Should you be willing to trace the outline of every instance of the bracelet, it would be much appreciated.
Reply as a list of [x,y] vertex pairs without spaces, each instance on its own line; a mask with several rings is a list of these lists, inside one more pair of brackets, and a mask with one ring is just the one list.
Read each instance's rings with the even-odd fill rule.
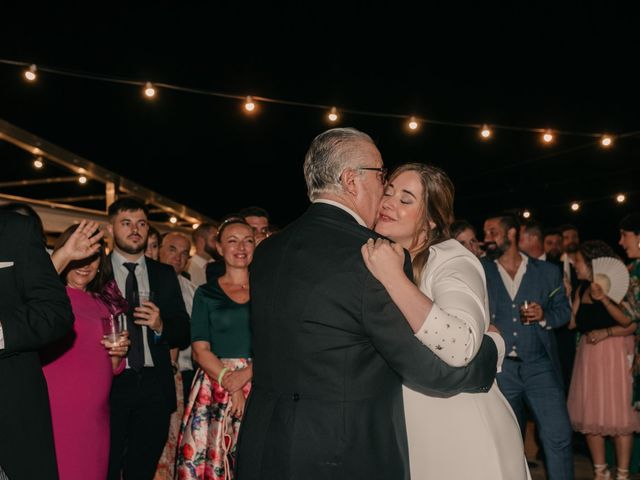
[[229,370],[228,367],[224,367],[220,372],[217,379],[219,385],[222,385],[222,379],[225,373]]

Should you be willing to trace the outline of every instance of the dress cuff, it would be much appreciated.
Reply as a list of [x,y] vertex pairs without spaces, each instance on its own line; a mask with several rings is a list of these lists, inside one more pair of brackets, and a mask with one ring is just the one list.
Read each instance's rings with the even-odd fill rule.
[[486,335],[492,339],[496,345],[498,353],[497,369],[497,373],[501,373],[501,366],[502,366],[506,351],[506,346],[505,342],[503,338],[499,333],[495,332],[486,332]]

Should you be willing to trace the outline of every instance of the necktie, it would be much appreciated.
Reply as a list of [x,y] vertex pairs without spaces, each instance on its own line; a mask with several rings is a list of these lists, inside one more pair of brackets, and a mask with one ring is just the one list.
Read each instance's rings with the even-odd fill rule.
[[144,357],[143,342],[142,327],[135,324],[133,315],[135,307],[139,306],[138,297],[138,286],[137,279],[135,275],[135,270],[138,264],[126,262],[123,265],[127,268],[128,272],[125,285],[125,298],[129,306],[129,311],[127,315],[127,326],[129,333],[129,338],[131,342],[127,357],[131,368],[137,371],[141,370],[144,365]]

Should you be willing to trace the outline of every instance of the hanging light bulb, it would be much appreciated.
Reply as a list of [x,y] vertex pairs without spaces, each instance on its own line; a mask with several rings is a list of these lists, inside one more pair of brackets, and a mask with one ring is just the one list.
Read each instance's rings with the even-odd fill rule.
[[523,218],[528,219],[531,217],[531,212],[527,210],[524,210],[522,214]]
[[192,223],[192,227],[195,231],[200,225],[199,223],[194,223],[193,225]]
[[44,164],[43,158],[41,157],[36,157],[33,162],[33,166],[37,169],[39,169],[43,168]]
[[410,131],[415,131],[418,129],[419,125],[415,117],[413,115],[409,120],[409,121],[407,125]]
[[171,216],[169,220],[171,224],[176,224],[178,220],[177,217],[173,216]]
[[246,112],[251,113],[255,110],[256,106],[251,96],[247,96],[245,101],[244,108]]
[[156,93],[156,89],[155,88],[151,82],[146,82],[144,88],[144,94],[147,98],[151,98],[155,97]]
[[573,212],[578,212],[576,211],[580,210],[581,206],[579,202],[572,202],[570,206],[570,207]]
[[542,138],[543,142],[547,143],[547,144],[552,142],[554,140],[554,136],[551,131],[552,130],[548,130],[543,134]]
[[31,64],[28,69],[24,71],[24,76],[28,81],[32,82],[36,80],[37,76],[37,67],[35,64]]
[[88,180],[86,176],[82,175],[79,177],[78,178],[78,182],[83,185],[86,184]]
[[622,193],[621,193],[616,196],[616,201],[619,203],[624,203],[626,200],[626,195]]
[[601,145],[606,148],[611,146],[613,141],[612,137],[608,135],[604,135],[601,139]]
[[328,115],[328,120],[331,122],[335,122],[338,120],[338,116],[336,107],[332,107]]
[[488,139],[491,137],[492,133],[492,132],[486,124],[482,127],[482,128],[480,133],[483,139]]

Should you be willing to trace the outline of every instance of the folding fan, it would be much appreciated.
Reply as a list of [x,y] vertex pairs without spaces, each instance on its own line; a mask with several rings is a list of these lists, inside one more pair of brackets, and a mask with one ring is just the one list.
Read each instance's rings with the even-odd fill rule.
[[592,260],[593,281],[601,286],[606,294],[616,303],[620,303],[628,291],[629,285],[629,274],[625,265],[618,259],[610,257],[602,257]]

